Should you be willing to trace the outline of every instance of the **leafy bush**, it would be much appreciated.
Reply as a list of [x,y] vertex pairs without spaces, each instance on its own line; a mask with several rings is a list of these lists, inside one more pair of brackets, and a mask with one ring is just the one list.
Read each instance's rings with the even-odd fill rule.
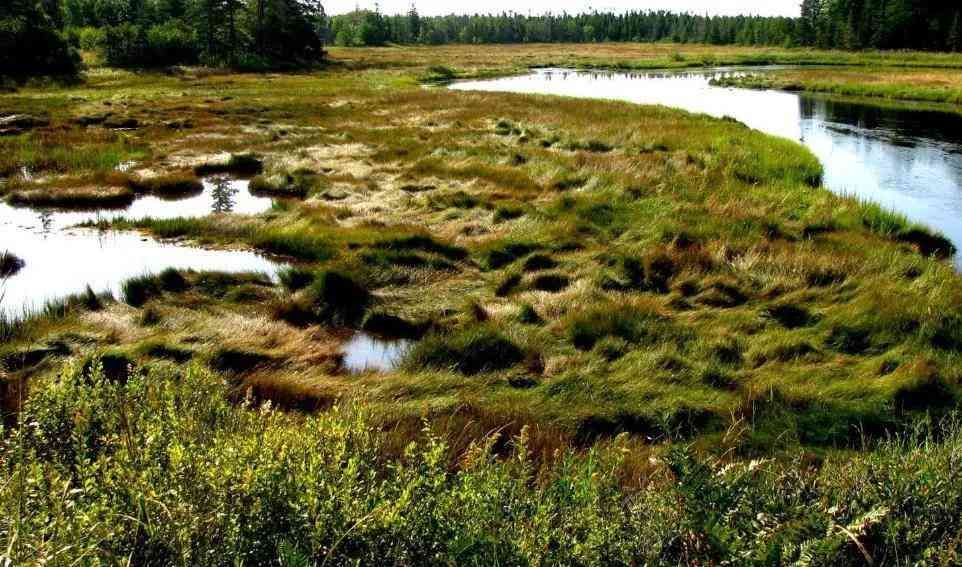
[[[637,466],[629,446],[615,439],[613,449],[557,450],[550,462],[538,463],[529,428],[500,445],[497,436],[483,438],[454,453],[446,439],[430,429],[407,440],[402,460],[388,456],[389,435],[362,407],[341,406],[309,417],[229,402],[225,384],[200,368],[129,372],[129,359],[119,355],[109,359],[127,379],[108,380],[103,357],[72,367],[28,399],[20,419],[30,426],[4,430],[0,450],[0,547],[11,564],[68,564],[94,557],[108,563],[153,564],[370,564],[386,562],[410,564],[780,564],[859,565],[867,563],[952,564],[962,511],[962,426],[954,417],[883,442],[866,452],[825,459],[793,453],[776,462],[699,455],[681,445],[664,451],[659,459],[643,459],[655,479],[639,490],[624,489],[625,472]],[[656,420],[625,413],[591,422],[593,430],[662,428]],[[225,351],[217,365],[243,371],[264,359]],[[530,381],[510,380],[529,388]],[[506,446],[503,460],[495,451]]]
[[146,35],[146,46],[147,64],[154,66],[195,63],[198,58],[195,39],[191,30],[184,22],[175,19],[148,28]]
[[24,0],[5,0],[3,9],[0,13],[0,77],[10,77],[16,80],[22,80],[32,76],[60,76],[73,77],[77,75],[81,67],[80,55],[69,44],[66,37],[55,28],[53,19],[44,13],[43,4]]

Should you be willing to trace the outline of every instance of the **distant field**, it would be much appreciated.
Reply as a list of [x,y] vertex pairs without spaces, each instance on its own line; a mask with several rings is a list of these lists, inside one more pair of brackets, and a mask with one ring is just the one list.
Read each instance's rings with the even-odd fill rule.
[[678,68],[709,65],[747,65],[782,64],[822,65],[962,68],[962,54],[897,51],[872,51],[858,52],[804,49],[786,49],[755,47],[714,46],[698,44],[640,43],[602,43],[598,44],[563,44],[485,45],[452,45],[435,47],[397,46],[374,48],[356,48],[330,47],[332,61],[362,68],[378,67],[401,68],[443,65],[468,71],[521,68],[536,66],[579,66],[646,69],[655,68]]

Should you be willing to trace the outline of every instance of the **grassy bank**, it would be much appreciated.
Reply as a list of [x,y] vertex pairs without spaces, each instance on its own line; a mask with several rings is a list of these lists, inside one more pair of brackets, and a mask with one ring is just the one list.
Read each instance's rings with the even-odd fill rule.
[[659,43],[600,43],[596,44],[568,44],[486,45],[482,50],[474,46],[454,45],[431,47],[393,46],[380,48],[331,47],[331,59],[335,64],[357,69],[428,69],[433,66],[449,68],[455,72],[455,77],[475,78],[523,71],[533,67],[606,68],[628,70],[679,69],[709,66],[738,66],[785,65],[908,68],[962,69],[962,54],[897,51],[871,51],[857,52],[830,50],[768,48]]
[[802,69],[782,70],[718,80],[715,84],[742,88],[773,89],[824,93],[847,96],[962,105],[962,80],[957,72],[937,69],[915,70],[894,69],[889,67],[869,67],[864,69],[847,68],[838,70],[808,70]]
[[[396,63],[400,49],[335,50],[343,66],[317,74],[249,75],[187,70],[181,75],[143,75],[98,69],[84,85],[0,94],[0,108],[48,116],[49,129],[0,140],[0,150],[42,139],[52,150],[111,154],[103,159],[33,161],[33,179],[16,178],[15,192],[65,190],[116,175],[115,133],[80,119],[119,105],[139,125],[121,134],[130,191],[190,193],[197,184],[191,173],[244,164],[257,192],[289,196],[263,215],[113,222],[114,226],[210,246],[252,248],[292,262],[278,286],[261,276],[167,272],[130,281],[119,298],[81,298],[60,310],[3,327],[3,402],[7,420],[0,499],[10,512],[0,534],[18,557],[129,557],[141,562],[203,563],[205,558],[331,562],[389,556],[405,562],[501,557],[506,562],[711,562],[726,559],[839,563],[949,555],[959,519],[937,506],[953,506],[957,429],[912,437],[917,420],[951,414],[962,391],[962,282],[943,258],[953,250],[945,240],[881,208],[834,195],[820,186],[821,167],[804,148],[721,119],[623,103],[424,89],[419,81],[445,63],[464,73],[497,72],[588,54],[615,47],[517,47],[412,49],[410,59]],[[349,374],[343,367],[344,344],[359,329],[410,338],[417,343],[394,372]],[[100,355],[107,380],[89,376]],[[919,489],[923,476],[940,490]]]

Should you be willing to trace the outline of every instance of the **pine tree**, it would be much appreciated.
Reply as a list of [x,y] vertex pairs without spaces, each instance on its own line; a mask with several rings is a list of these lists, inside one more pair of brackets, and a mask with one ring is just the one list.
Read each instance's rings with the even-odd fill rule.
[[412,42],[416,42],[419,41],[421,30],[421,21],[418,12],[414,3],[412,2],[410,9],[407,15],[407,30]]
[[947,46],[950,51],[962,52],[962,11],[957,11],[948,35],[947,42]]
[[816,30],[820,8],[820,4],[819,0],[803,0],[801,7],[801,13],[799,25],[798,40],[799,44],[804,45],[813,45],[816,40]]

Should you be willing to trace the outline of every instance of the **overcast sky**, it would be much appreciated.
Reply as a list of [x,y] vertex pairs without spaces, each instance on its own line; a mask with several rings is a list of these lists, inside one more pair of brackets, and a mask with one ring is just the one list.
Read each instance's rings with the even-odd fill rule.
[[[669,10],[675,12],[691,12],[700,14],[723,15],[748,14],[768,16],[798,16],[800,0],[600,0],[596,2],[585,0],[489,0],[479,1],[443,0],[416,0],[417,10],[424,15],[434,15],[454,13],[496,13],[512,11],[525,14],[559,13],[563,12],[574,13],[592,10],[617,12],[631,10]],[[374,0],[326,0],[322,2],[330,15],[351,11],[357,6],[364,8],[374,8]],[[411,0],[380,0],[381,12],[390,14],[406,12],[410,6]]]

